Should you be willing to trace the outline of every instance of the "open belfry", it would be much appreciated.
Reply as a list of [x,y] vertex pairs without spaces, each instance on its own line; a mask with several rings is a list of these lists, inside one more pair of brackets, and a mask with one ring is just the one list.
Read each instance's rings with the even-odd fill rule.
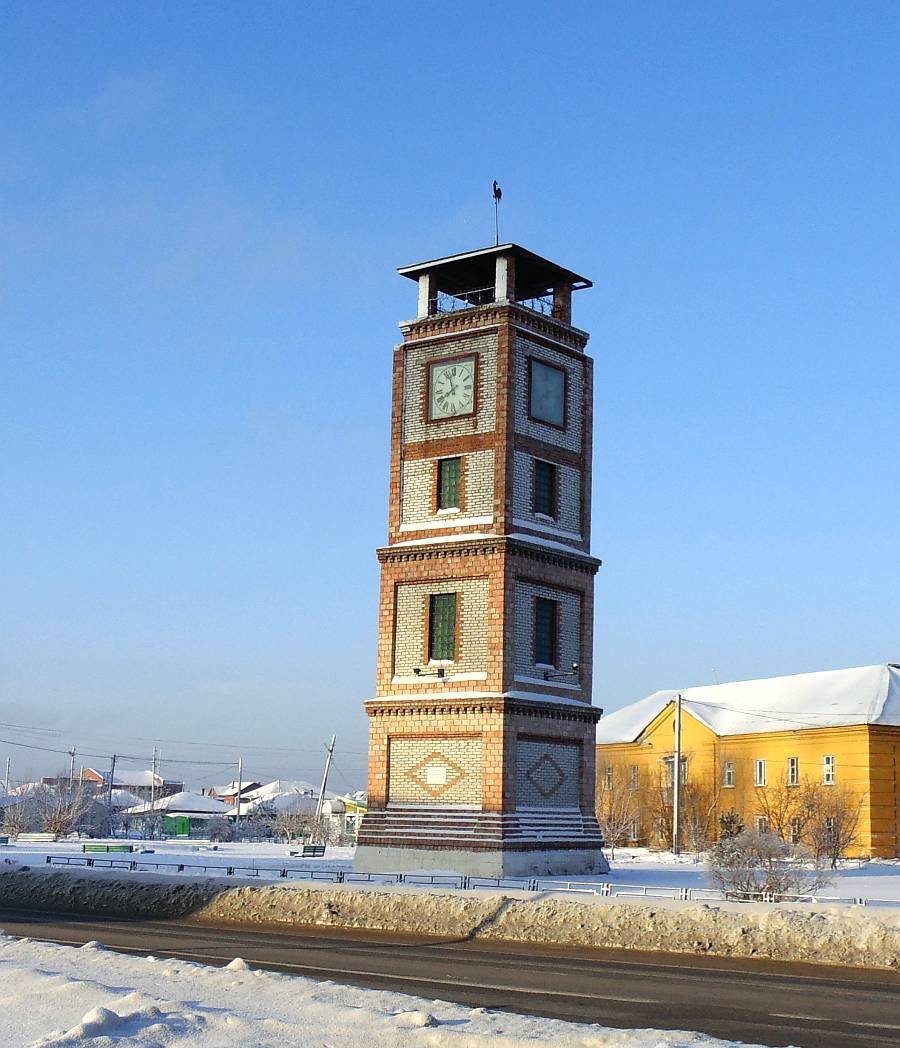
[[418,283],[417,318],[400,324],[404,339],[394,353],[388,544],[377,551],[382,570],[376,696],[365,704],[370,721],[369,809],[360,828],[355,868],[362,871],[448,870],[487,877],[606,872],[601,836],[594,810],[594,734],[600,711],[592,705],[593,583],[600,562],[590,555],[592,361],[584,354],[589,335],[571,324],[572,293],[591,282],[512,243],[401,268],[399,272]]

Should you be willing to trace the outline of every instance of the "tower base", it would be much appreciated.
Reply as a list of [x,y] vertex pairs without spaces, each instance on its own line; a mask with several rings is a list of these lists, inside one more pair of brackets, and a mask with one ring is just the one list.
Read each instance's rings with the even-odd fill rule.
[[356,850],[353,867],[355,872],[370,873],[406,873],[415,872],[446,873],[485,878],[592,875],[609,873],[609,865],[601,850],[578,848],[464,851],[459,849],[360,845]]

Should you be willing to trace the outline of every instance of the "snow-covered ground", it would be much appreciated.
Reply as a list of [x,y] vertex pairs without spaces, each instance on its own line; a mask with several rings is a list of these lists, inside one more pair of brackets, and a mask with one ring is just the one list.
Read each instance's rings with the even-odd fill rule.
[[[164,867],[154,872],[185,876],[196,875],[214,876],[217,870],[228,867],[253,868],[273,870],[273,878],[283,866],[296,870],[352,870],[353,848],[328,847],[324,858],[304,859],[289,856],[285,844],[256,843],[218,844],[214,850],[202,843],[133,841],[134,846],[148,850],[130,855],[95,856],[100,859],[132,859],[149,864],[154,862],[186,865],[181,874],[173,867]],[[649,852],[645,849],[617,849],[608,876],[578,878],[579,883],[681,888],[709,888],[711,884],[707,867],[692,856],[676,857],[670,853]],[[900,860],[874,860],[867,863],[848,862],[836,872],[833,882],[819,893],[824,897],[860,898],[900,903]],[[45,864],[46,856],[81,856],[81,842],[67,842],[51,844],[21,844],[0,848],[0,857],[35,865]],[[541,878],[542,885],[553,880],[563,886],[567,878]],[[74,872],[84,867],[72,866]],[[207,866],[205,872],[197,866]]]
[[629,1031],[476,1009],[389,992],[362,989],[248,968],[239,958],[224,969],[164,958],[119,955],[93,943],[79,949],[0,935],[0,1044],[18,1048],[127,1048],[379,1048],[394,1048],[399,1044],[427,1048],[526,1048],[543,1044],[579,1048],[718,1048],[736,1044],[693,1033],[645,1030]]

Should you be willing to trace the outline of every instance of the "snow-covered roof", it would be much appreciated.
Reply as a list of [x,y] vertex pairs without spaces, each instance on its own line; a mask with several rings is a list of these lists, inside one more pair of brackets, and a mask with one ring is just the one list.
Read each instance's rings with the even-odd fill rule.
[[256,788],[259,784],[256,780],[241,781],[239,785],[237,780],[234,780],[226,785],[212,787],[211,792],[217,795],[234,795],[236,791],[240,788],[241,793],[244,794],[252,788]]
[[[867,724],[900,725],[900,666],[889,664],[801,674],[682,689],[682,708],[719,736]],[[597,727],[597,742],[603,744],[633,742],[654,718],[678,697],[678,690],[664,690],[602,717]]]
[[124,808],[142,804],[144,799],[127,790],[119,788],[114,788],[111,792],[111,800],[113,808]]
[[137,815],[156,813],[183,814],[219,814],[223,816],[227,815],[230,807],[224,802],[216,798],[187,791],[179,793],[158,799],[152,805],[148,802],[125,810],[124,814]]
[[[154,785],[159,786],[163,785],[165,781],[162,776],[155,774],[150,770],[133,770],[125,769],[115,773],[113,780],[114,787],[138,787],[149,788]],[[104,772],[93,768],[88,768],[84,769],[105,782],[108,781],[108,771]]]

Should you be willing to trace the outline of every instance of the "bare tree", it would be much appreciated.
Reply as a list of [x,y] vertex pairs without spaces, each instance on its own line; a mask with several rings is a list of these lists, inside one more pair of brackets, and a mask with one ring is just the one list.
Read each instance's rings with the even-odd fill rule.
[[734,837],[720,840],[710,852],[709,865],[713,882],[723,891],[742,899],[758,898],[765,894],[800,895],[817,890],[829,881],[824,865],[816,860],[809,850],[800,846],[792,847],[775,834],[745,831]]
[[619,762],[609,762],[598,768],[596,795],[596,815],[602,831],[605,843],[609,846],[611,859],[615,857],[615,848],[632,839],[634,823],[638,816],[640,806],[638,784],[627,765]]
[[24,796],[17,802],[4,808],[0,820],[0,827],[4,833],[12,837],[31,831],[38,823],[38,816],[36,807],[28,796]]
[[828,861],[831,869],[836,869],[838,860],[857,842],[860,819],[865,801],[865,794],[858,795],[842,786],[822,785],[817,792],[819,801],[805,829],[805,838],[817,861]]
[[80,782],[70,785],[65,774],[57,776],[55,785],[46,785],[34,790],[32,794],[36,805],[39,821],[43,832],[62,835],[72,832],[86,815],[92,803],[92,798],[84,789]]

